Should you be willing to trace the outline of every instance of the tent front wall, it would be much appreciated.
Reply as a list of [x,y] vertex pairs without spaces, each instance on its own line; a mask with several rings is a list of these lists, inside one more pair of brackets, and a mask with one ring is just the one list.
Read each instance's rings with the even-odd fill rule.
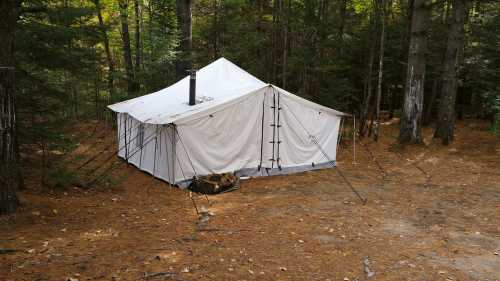
[[220,109],[209,110],[193,119],[176,125],[178,135],[177,154],[182,169],[175,169],[176,182],[192,178],[196,174],[201,175],[215,173],[245,171],[239,174],[258,175],[288,173],[313,169],[326,166],[323,164],[335,161],[339,128],[341,117],[330,112],[320,110],[305,105],[283,90],[273,86],[267,86],[255,92],[241,98],[230,106]]

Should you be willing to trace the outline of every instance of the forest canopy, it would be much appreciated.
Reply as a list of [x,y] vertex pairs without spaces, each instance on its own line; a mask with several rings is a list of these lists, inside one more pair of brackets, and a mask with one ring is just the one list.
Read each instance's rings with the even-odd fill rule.
[[[201,0],[192,2],[192,50],[190,57],[196,69],[222,56],[228,58],[264,81],[272,83],[319,103],[349,112],[360,112],[368,90],[375,92],[379,65],[381,21],[385,22],[385,37],[381,108],[397,115],[401,108],[404,93],[412,2],[391,0],[380,1],[362,0],[281,1]],[[19,70],[17,86],[20,120],[23,124],[29,120],[44,123],[93,116],[102,117],[108,104],[128,98],[145,94],[164,88],[186,73],[176,73],[176,60],[184,56],[179,48],[181,34],[177,16],[177,3],[187,1],[159,0],[38,0],[23,2],[20,11],[16,44],[16,57]],[[497,52],[499,40],[499,14],[500,4],[495,1],[470,1],[465,25],[465,43],[462,51],[459,75],[458,114],[489,118],[498,107],[499,56]],[[433,1],[429,20],[426,82],[424,103],[429,107],[434,107],[426,117],[429,122],[437,117],[437,108],[439,88],[448,27],[451,19],[452,1]],[[124,24],[129,35],[124,37]],[[28,128],[39,127],[29,123]],[[381,9],[385,12],[381,20]]]

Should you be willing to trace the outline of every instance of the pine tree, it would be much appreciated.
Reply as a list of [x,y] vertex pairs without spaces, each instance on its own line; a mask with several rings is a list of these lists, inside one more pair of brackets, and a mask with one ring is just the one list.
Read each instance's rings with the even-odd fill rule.
[[410,41],[406,79],[405,93],[401,121],[399,139],[400,143],[420,143],[422,140],[422,122],[423,102],[425,82],[426,64],[427,38],[427,31],[430,18],[430,13],[428,4],[426,0],[414,0],[412,13]]
[[0,38],[2,38],[2,48],[0,48],[0,214],[15,212],[19,203],[16,194],[20,180],[18,169],[19,169],[16,148],[17,143],[16,136],[16,119],[15,96],[15,61],[14,57],[15,47],[15,36],[20,2],[16,0],[6,0],[0,2]]

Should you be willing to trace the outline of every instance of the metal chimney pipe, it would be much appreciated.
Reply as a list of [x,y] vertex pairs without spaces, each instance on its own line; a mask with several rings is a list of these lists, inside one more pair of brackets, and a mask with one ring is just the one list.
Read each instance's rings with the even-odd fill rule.
[[189,94],[189,105],[191,106],[195,105],[196,101],[196,70],[192,70],[190,71],[190,75]]

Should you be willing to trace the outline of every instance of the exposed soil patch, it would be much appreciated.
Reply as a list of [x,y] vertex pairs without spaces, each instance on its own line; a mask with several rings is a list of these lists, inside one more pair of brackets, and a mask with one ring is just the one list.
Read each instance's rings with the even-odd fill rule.
[[[240,190],[219,195],[194,197],[198,209],[202,208],[211,215],[199,218],[186,191],[174,188],[130,166],[121,163],[113,173],[115,185],[104,181],[91,189],[71,188],[65,191],[41,192],[29,172],[27,181],[28,189],[19,194],[24,207],[13,216],[0,218],[0,249],[15,249],[20,251],[0,254],[0,280],[64,280],[69,277],[81,280],[367,280],[364,260],[369,259],[370,269],[376,274],[368,280],[500,280],[500,139],[491,135],[475,122],[473,128],[467,124],[458,124],[456,143],[446,148],[426,137],[427,145],[399,148],[394,146],[397,124],[382,127],[382,139],[376,144],[364,139],[365,148],[359,146],[355,165],[348,142],[340,149],[338,165],[352,183],[369,201],[363,206],[333,169],[241,181]],[[82,144],[72,155],[85,154],[72,164],[76,167],[111,143],[114,137],[103,138],[92,148],[93,140],[84,132],[93,132],[94,123],[78,129]],[[376,164],[366,150],[370,150],[381,167]]]

